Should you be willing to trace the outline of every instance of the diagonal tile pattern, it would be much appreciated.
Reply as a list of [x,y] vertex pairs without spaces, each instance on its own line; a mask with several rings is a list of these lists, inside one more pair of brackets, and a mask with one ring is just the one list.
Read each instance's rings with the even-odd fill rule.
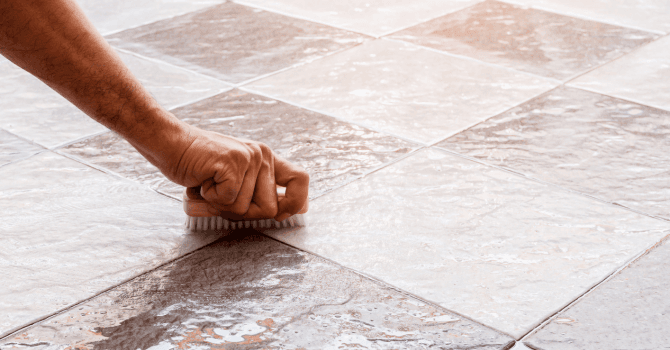
[[[670,268],[670,245],[666,239],[664,242],[570,308],[562,312],[550,323],[531,336],[526,343],[539,350],[612,349],[623,349],[638,350],[667,348],[670,343],[670,335],[667,331],[668,318],[670,314],[670,304],[667,297],[667,292],[670,288],[670,279],[667,272]],[[632,333],[631,325],[637,325]]]
[[559,88],[444,141],[437,146],[536,178],[632,208],[653,215],[670,218],[670,159],[666,156],[670,151],[670,113],[621,100],[572,88]]
[[[172,111],[176,116],[190,124],[204,129],[238,137],[264,142],[280,155],[306,169],[310,174],[310,196],[317,196],[339,184],[361,176],[366,172],[406,154],[418,145],[372,131],[272,99],[238,90],[233,90]],[[67,146],[62,151],[103,168],[111,170],[125,177],[141,182],[167,194],[180,198],[183,188],[169,181],[124,140],[111,132]]]
[[499,350],[508,349],[513,342],[511,338],[456,315],[384,287],[324,260],[279,243],[257,233],[242,231],[219,241],[187,257],[134,280],[7,340],[0,347],[9,350],[33,348],[39,346],[50,348],[107,349],[288,349],[338,349],[345,348],[396,349],[400,346],[413,349],[433,348]]
[[43,150],[43,148],[37,145],[24,140],[4,130],[0,129],[0,167],[11,162],[26,158]]
[[310,203],[309,226],[305,228],[268,232],[274,237],[289,244],[339,262],[347,266],[375,277],[518,338],[649,246],[670,233],[670,224],[535,183],[501,171],[430,149],[403,160]]
[[237,83],[318,58],[336,51],[351,47],[363,41],[365,36],[326,26],[228,2],[220,5],[126,31],[106,37],[112,45],[168,62],[230,82]]
[[465,9],[421,24],[393,34],[389,37],[411,42],[439,50],[475,58],[481,60],[536,74],[557,79],[565,79],[617,58],[639,46],[659,37],[659,35],[637,30],[564,16],[544,11],[526,8],[496,1],[486,1]]
[[[670,37],[666,36],[618,60],[585,75],[571,82],[570,85],[630,100],[670,111],[670,92],[666,81],[670,81]],[[618,73],[623,71],[628,73],[623,75]]]
[[436,141],[552,88],[556,83],[526,74],[432,52],[414,45],[386,40],[375,40],[344,52],[295,69],[251,83],[249,88],[295,103],[420,142]]
[[51,152],[46,152],[0,168],[0,265],[2,269],[2,283],[0,287],[0,334],[54,312],[64,307],[89,297],[122,281],[202,246],[216,239],[216,235],[198,234],[185,234],[183,227],[183,213],[178,202],[164,197],[127,181],[114,178]]

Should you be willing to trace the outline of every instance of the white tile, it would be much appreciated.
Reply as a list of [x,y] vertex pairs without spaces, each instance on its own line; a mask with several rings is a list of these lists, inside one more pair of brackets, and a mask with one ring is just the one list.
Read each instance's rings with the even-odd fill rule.
[[449,56],[408,44],[385,40],[374,40],[352,49],[252,83],[248,87],[276,97],[384,131],[422,142],[428,142],[442,138],[503,111],[557,85],[554,81],[465,59]]
[[670,37],[667,36],[617,60],[574,80],[569,85],[579,87],[663,109],[670,111]]
[[309,227],[269,233],[279,240],[328,258],[434,302],[518,338],[652,244],[670,233],[670,224],[546,186],[431,149],[426,150],[309,203]]

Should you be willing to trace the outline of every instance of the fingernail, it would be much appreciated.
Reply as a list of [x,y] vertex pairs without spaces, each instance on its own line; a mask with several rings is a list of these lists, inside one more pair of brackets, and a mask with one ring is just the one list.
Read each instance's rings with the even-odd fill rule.
[[292,215],[288,213],[284,213],[279,215],[278,215],[275,220],[280,221],[280,222],[286,219]]

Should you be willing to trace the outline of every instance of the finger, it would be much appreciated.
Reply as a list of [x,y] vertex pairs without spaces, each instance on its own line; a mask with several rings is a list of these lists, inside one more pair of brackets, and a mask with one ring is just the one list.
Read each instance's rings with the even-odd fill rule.
[[212,203],[215,208],[224,211],[230,212],[237,215],[245,215],[249,209],[254,193],[256,182],[262,159],[262,154],[259,145],[249,145],[252,153],[246,173],[244,175],[239,191],[235,200],[231,205],[220,205],[217,203]]
[[248,212],[245,214],[245,218],[253,219],[260,218],[274,218],[277,214],[277,192],[274,171],[274,155],[272,151],[268,146],[261,144],[261,149],[263,153],[263,158],[256,182],[253,199],[250,204]]
[[275,180],[278,185],[286,187],[286,193],[284,198],[279,200],[278,205],[278,213],[274,220],[281,221],[298,212],[303,208],[306,203],[308,198],[309,180],[309,175],[300,167],[289,162],[279,155],[275,155]]

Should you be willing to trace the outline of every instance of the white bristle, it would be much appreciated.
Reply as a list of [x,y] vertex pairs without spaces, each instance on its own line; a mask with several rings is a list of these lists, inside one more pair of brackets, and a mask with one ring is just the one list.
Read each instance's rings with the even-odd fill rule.
[[306,217],[301,214],[296,214],[280,222],[273,219],[265,219],[234,221],[230,221],[221,217],[193,217],[187,216],[185,227],[191,230],[219,230],[223,229],[227,230],[231,229],[232,230],[244,228],[251,228],[255,229],[260,228],[282,228],[306,226]]
[[256,229],[258,224],[258,220],[253,220],[252,222],[251,220],[252,228]]
[[290,227],[294,227],[295,225],[294,217],[292,216],[287,219],[289,222]]
[[247,220],[245,222],[245,228],[249,228],[250,226],[250,222],[251,221]]
[[207,217],[206,216],[203,220],[203,230],[208,230],[209,228],[209,218]]
[[225,231],[226,230],[230,229],[229,228],[230,222],[228,220],[224,219],[224,223],[223,223]]
[[221,217],[216,217],[216,229],[219,230],[222,228],[223,224],[223,218]]

